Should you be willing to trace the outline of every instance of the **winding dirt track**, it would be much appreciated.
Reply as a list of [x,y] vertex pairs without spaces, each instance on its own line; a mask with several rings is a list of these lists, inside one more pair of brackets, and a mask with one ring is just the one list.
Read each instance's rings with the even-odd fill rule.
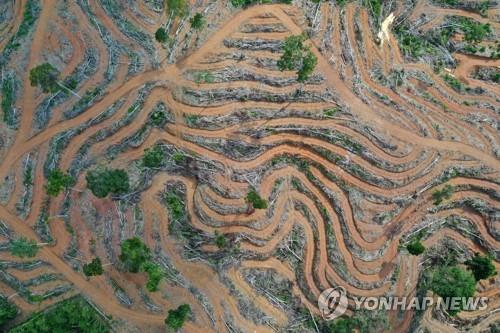
[[[27,61],[27,69],[51,58],[47,55],[62,48],[61,35],[73,49],[60,73],[64,76],[74,73],[92,47],[99,55],[94,74],[84,80],[76,90],[81,95],[98,84],[104,84],[106,93],[77,116],[67,119],[64,113],[79,101],[72,95],[54,108],[47,127],[36,132],[32,129],[35,111],[46,96],[29,83],[29,71],[22,72],[23,92],[17,103],[22,112],[10,146],[1,150],[0,179],[15,175],[6,206],[0,206],[0,218],[14,233],[42,241],[35,229],[42,213],[47,215],[53,243],[43,246],[37,257],[47,265],[28,272],[23,280],[49,272],[61,273],[61,279],[32,288],[33,292],[48,290],[60,283],[71,283],[72,289],[60,298],[80,293],[118,321],[115,330],[126,331],[128,325],[153,332],[162,331],[167,310],[184,303],[191,304],[193,315],[185,326],[185,332],[232,332],[231,326],[249,332],[273,332],[294,324],[294,317],[249,283],[249,269],[269,270],[291,283],[291,295],[306,309],[319,317],[316,300],[323,289],[343,285],[351,296],[414,295],[424,260],[408,255],[399,245],[427,225],[441,227],[426,234],[423,242],[427,248],[439,245],[445,239],[453,239],[468,255],[500,248],[496,215],[476,207],[483,206],[497,213],[500,207],[499,139],[495,126],[498,121],[498,86],[469,78],[476,66],[497,66],[499,62],[457,54],[459,65],[453,72],[460,81],[486,90],[482,96],[456,94],[427,64],[405,62],[393,35],[381,47],[375,43],[368,11],[353,2],[341,10],[329,2],[320,5],[318,33],[307,42],[317,59],[318,82],[297,83],[293,72],[280,72],[274,64],[280,55],[275,48],[257,49],[251,41],[279,42],[288,36],[302,33],[307,27],[301,10],[283,5],[258,5],[232,14],[218,27],[224,7],[204,0],[191,3],[199,9],[220,6],[207,12],[207,22],[213,19],[216,31],[196,32],[204,41],[199,49],[185,20],[172,19],[173,32],[189,52],[172,64],[149,57],[141,41],[131,38],[97,0],[85,1],[92,16],[76,2],[66,5],[75,20],[67,23],[55,10],[58,0],[41,0],[42,9],[33,33]],[[131,236],[141,236],[160,260],[163,255],[179,275],[167,277],[157,293],[147,293],[156,310],[143,299],[145,274],[123,274],[116,265],[120,242]],[[86,189],[85,174],[96,165],[128,169],[135,193],[117,200],[96,198]],[[76,182],[71,191],[49,200],[44,191],[45,164],[51,162],[52,139],[76,127],[82,130],[68,139],[55,163],[61,170],[74,170]],[[198,240],[195,246],[171,235],[172,214],[162,198],[168,184],[182,191],[186,220]],[[125,9],[122,17],[149,36],[171,17],[140,0],[135,7]],[[499,319],[498,281],[481,285],[479,294],[491,297],[488,311],[462,313],[459,318],[467,323],[482,318],[471,330],[478,332]],[[167,146],[169,168],[146,170],[139,163],[145,150],[157,144]],[[375,69],[386,75],[403,67],[410,74],[403,87],[394,89],[380,83],[373,74]],[[103,276],[86,279],[78,268],[96,255],[109,262]],[[415,316],[409,312],[387,314],[394,331],[407,332]],[[437,17],[425,25],[432,28],[446,15],[466,16],[485,23],[489,20],[464,11],[432,7]],[[149,118],[158,103],[163,103],[172,117],[165,126],[151,128]],[[252,186],[269,202],[269,209],[251,210],[244,196]],[[431,311],[426,311],[420,324],[434,332],[456,332],[451,326],[438,322]],[[289,249],[288,256],[281,253],[295,227],[300,228],[301,257]],[[453,185],[453,194],[437,207],[433,202],[433,192],[445,184]],[[220,250],[212,244],[215,232],[223,234],[238,251]],[[133,302],[129,307],[121,304],[109,279],[115,280]],[[242,300],[251,304],[264,314],[259,324],[247,316]],[[229,69],[234,75],[216,75],[206,82],[194,82],[193,73],[215,73]],[[16,1],[16,18],[8,29],[9,35],[18,28],[26,1]],[[23,185],[25,161],[34,161],[32,187]],[[134,51],[138,53],[143,67],[139,73],[129,72]],[[408,19],[415,19],[431,5],[419,1]],[[28,191],[32,192],[27,212],[22,216],[18,206]],[[189,162],[177,164],[171,158],[172,151],[183,152]],[[132,121],[122,125],[140,97],[142,103]],[[104,120],[98,117],[120,100],[122,104]],[[110,83],[105,80],[112,61],[119,59]],[[21,297],[16,303],[27,312],[36,310]],[[325,116],[324,109],[340,107],[340,115]],[[123,50],[115,54],[108,45],[110,37]],[[156,42],[155,57],[169,53]],[[111,159],[106,151],[116,146],[123,146]],[[435,83],[428,87],[415,72],[431,79]],[[215,265],[214,257],[227,259],[226,266]],[[469,121],[468,114],[487,119],[482,122]],[[139,92],[149,84],[154,85],[143,98]],[[244,41],[248,46],[233,46],[227,41]],[[148,179],[144,187],[137,187],[140,176]],[[136,143],[135,134],[145,130],[143,139]],[[463,101],[481,101],[491,106],[487,107]],[[41,306],[51,305],[55,299],[46,299]],[[252,75],[237,77],[238,69]],[[0,283],[1,290],[14,291]],[[72,203],[65,212],[66,198]],[[206,165],[218,165],[207,172]]]

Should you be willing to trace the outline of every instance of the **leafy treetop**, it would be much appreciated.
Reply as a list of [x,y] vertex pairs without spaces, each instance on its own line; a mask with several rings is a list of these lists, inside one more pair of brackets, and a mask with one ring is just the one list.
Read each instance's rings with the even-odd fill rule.
[[417,256],[421,254],[425,251],[425,248],[423,244],[418,240],[417,240],[409,243],[406,247],[409,253],[413,255]]
[[29,79],[30,77],[31,86],[37,86],[41,88],[43,92],[48,93],[52,93],[57,92],[60,88],[58,81],[59,71],[50,64],[48,63],[44,63],[31,69]]
[[168,315],[165,321],[165,324],[169,327],[175,330],[177,330],[181,328],[188,317],[189,314],[191,310],[189,305],[187,304],[182,304],[184,305],[180,305],[177,309],[168,311]]
[[146,287],[151,292],[157,291],[159,283],[164,275],[162,269],[156,264],[152,260],[150,249],[143,243],[141,239],[136,237],[125,240],[121,245],[121,254],[119,258],[125,266],[125,269],[131,272],[136,273],[143,271],[147,273],[149,278]]
[[203,27],[205,23],[205,21],[203,15],[200,13],[196,13],[190,21],[191,25],[192,28],[196,30],[201,30]]
[[156,168],[160,166],[163,160],[164,156],[163,152],[160,146],[156,146],[150,149],[149,148],[145,150],[143,158],[143,162],[144,166],[151,168]]
[[476,280],[478,281],[482,279],[486,279],[497,274],[496,269],[492,261],[492,257],[489,255],[483,256],[478,253],[477,252],[473,258],[465,262],[466,266],[471,270]]
[[144,264],[150,261],[151,257],[150,249],[144,244],[140,238],[136,237],[125,240],[121,245],[121,254],[119,258],[124,265],[126,270],[135,273],[139,272]]
[[[471,297],[475,294],[476,281],[471,273],[455,266],[447,266],[438,268],[433,272],[430,287],[432,291],[443,298],[443,299],[451,297]],[[451,315],[456,315],[460,310],[449,309],[448,312]],[[460,304],[460,308],[463,308],[463,304]]]
[[155,39],[160,43],[165,43],[168,39],[168,35],[167,31],[163,28],[159,27],[155,33]]
[[48,181],[45,187],[47,194],[51,196],[57,196],[62,190],[70,187],[74,183],[74,179],[69,175],[65,173],[58,169],[55,169],[50,172],[48,177]]
[[103,275],[103,270],[102,263],[99,257],[95,257],[90,263],[86,264],[83,265],[83,270],[84,274],[88,277],[93,276]]
[[288,70],[297,70],[298,78],[296,79],[300,82],[303,82],[307,80],[313,72],[317,64],[317,58],[311,50],[304,43],[306,39],[306,35],[304,34],[291,36],[286,38],[283,45],[283,53],[277,64],[281,71]]
[[120,169],[99,169],[97,170],[89,171],[86,176],[87,185],[94,195],[99,198],[104,198],[110,193],[115,195],[122,194],[128,192],[130,187],[128,174],[124,170]]

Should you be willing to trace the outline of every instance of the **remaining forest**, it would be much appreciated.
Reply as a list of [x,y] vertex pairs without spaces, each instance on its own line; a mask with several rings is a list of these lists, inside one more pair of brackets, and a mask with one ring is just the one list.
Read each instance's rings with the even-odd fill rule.
[[[227,0],[10,0],[0,4],[0,332],[231,332],[363,333],[382,332],[498,332],[500,328],[499,264],[500,256],[500,6],[497,0],[436,0],[396,1],[372,0]],[[488,297],[488,308],[466,311],[463,304],[450,312],[434,307],[419,311],[354,310],[353,297],[447,297]],[[346,288],[350,304],[344,316],[330,322],[323,319],[316,300],[323,290],[338,286]]]

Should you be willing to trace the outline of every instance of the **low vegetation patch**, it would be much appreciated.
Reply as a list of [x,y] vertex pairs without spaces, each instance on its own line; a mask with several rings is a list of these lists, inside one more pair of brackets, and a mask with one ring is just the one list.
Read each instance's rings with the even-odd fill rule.
[[0,295],[0,327],[16,317],[18,312],[17,307],[12,303],[5,297],[2,295]]
[[251,204],[253,208],[258,209],[265,209],[269,206],[266,200],[260,197],[260,195],[253,189],[252,189],[247,193],[246,197],[246,201],[250,204]]
[[88,187],[96,197],[101,198],[108,196],[108,194],[116,195],[123,194],[128,192],[130,187],[128,174],[124,170],[120,169],[99,169],[97,170],[89,171],[86,176],[87,185]]
[[434,205],[438,205],[443,202],[443,200],[451,198],[452,195],[454,191],[454,189],[452,185],[446,184],[448,185],[444,186],[441,190],[435,190],[432,194],[432,196],[434,200]]
[[29,333],[33,332],[40,333],[76,333],[105,333],[110,332],[110,328],[105,321],[88,302],[81,297],[76,297],[58,303],[44,311],[35,314],[26,322],[10,330],[9,333]]
[[30,240],[25,237],[21,237],[16,239],[11,240],[10,245],[10,251],[12,255],[22,258],[30,258],[35,257],[38,251],[39,247],[35,240]]

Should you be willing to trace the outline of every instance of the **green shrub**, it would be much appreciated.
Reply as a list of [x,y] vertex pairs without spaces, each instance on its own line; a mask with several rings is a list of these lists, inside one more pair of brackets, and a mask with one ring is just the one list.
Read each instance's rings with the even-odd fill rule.
[[166,123],[167,119],[167,115],[162,111],[156,111],[151,114],[151,120],[154,126],[160,127],[164,125]]
[[12,255],[22,258],[29,257],[35,257],[38,251],[38,246],[36,240],[30,240],[25,237],[19,237],[21,238],[10,240],[10,250]]
[[317,58],[311,51],[307,51],[307,52],[306,56],[302,59],[302,65],[298,72],[298,81],[301,82],[305,82],[310,76],[313,72],[317,64]]
[[165,199],[167,205],[172,215],[173,219],[178,220],[182,219],[184,217],[185,213],[185,206],[184,202],[181,197],[174,193],[170,192],[166,194]]
[[487,256],[483,256],[478,253],[477,252],[473,258],[465,262],[466,266],[471,270],[476,280],[477,281],[491,277],[496,275],[496,269],[492,261],[492,257],[488,255]]
[[168,34],[166,30],[165,29],[160,27],[160,29],[159,27],[155,33],[155,38],[159,43],[163,43],[167,42],[168,38]]
[[441,190],[435,190],[432,194],[432,196],[434,200],[434,205],[439,205],[445,199],[450,199],[454,191],[454,189],[452,185],[446,184],[448,185],[444,186]]
[[327,117],[333,117],[338,111],[338,109],[336,108],[329,108],[331,109],[327,109],[323,110],[323,115]]
[[74,179],[69,175],[65,173],[58,169],[55,169],[50,171],[48,178],[47,184],[45,186],[46,193],[51,196],[57,196],[63,189],[67,189],[74,184]]
[[15,318],[17,315],[18,311],[15,305],[9,301],[6,297],[0,295],[0,327],[10,320]]
[[452,76],[448,74],[446,74],[442,76],[446,83],[456,91],[458,92],[462,92],[465,88],[464,86],[459,80]]
[[163,271],[160,267],[152,261],[151,251],[143,242],[139,237],[135,237],[125,240],[121,245],[121,253],[119,257],[120,260],[123,264],[126,270],[133,273],[144,272],[148,273],[148,281],[145,287],[151,292],[157,291],[159,283],[164,275]]
[[492,32],[490,24],[484,24],[478,23],[468,18],[460,17],[458,20],[459,25],[464,34],[464,40],[468,42],[475,43],[479,43],[487,36]]
[[423,253],[424,253],[425,249],[424,245],[419,241],[417,240],[409,243],[406,247],[409,253],[415,256],[417,256]]
[[50,64],[48,63],[44,63],[31,69],[29,75],[31,86],[37,86],[42,89],[43,92],[48,93],[54,93],[60,90],[58,82],[59,71]]
[[139,272],[143,267],[143,266],[151,260],[151,256],[150,249],[144,244],[140,238],[134,237],[135,238],[128,239],[122,242],[121,247],[121,253],[119,257],[120,260],[123,264],[126,270],[130,272],[135,273]]
[[253,208],[258,209],[265,209],[269,206],[268,205],[267,201],[259,196],[259,195],[256,191],[252,189],[247,193],[246,200],[248,203],[252,204]]
[[205,23],[205,21],[203,15],[200,13],[196,13],[190,21],[191,25],[192,28],[196,30],[201,30],[203,27]]
[[90,263],[86,264],[83,265],[83,270],[84,274],[88,277],[93,276],[103,275],[103,270],[102,263],[99,257],[95,257]]
[[317,64],[317,58],[309,48],[304,45],[306,38],[305,34],[287,37],[283,44],[283,53],[277,63],[278,67],[281,71],[288,70],[297,70],[298,78],[298,82],[305,82],[313,72]]
[[150,261],[144,264],[142,268],[148,275],[148,281],[146,285],[146,287],[150,292],[154,292],[158,290],[158,286],[163,277],[163,272],[160,267],[160,266]]
[[176,330],[181,329],[187,319],[189,314],[191,310],[189,305],[187,304],[182,304],[184,305],[180,305],[177,309],[173,310],[169,310],[167,318],[165,319],[165,323],[168,327],[173,329]]
[[124,170],[120,169],[101,169],[97,170],[89,171],[86,176],[87,185],[94,195],[99,198],[104,198],[110,193],[114,195],[122,194],[128,192],[130,187],[128,174]]
[[215,234],[215,242],[216,246],[220,249],[226,248],[228,244],[228,242],[224,234],[222,234],[216,231]]
[[2,95],[1,107],[3,114],[3,119],[6,124],[10,126],[14,126],[15,120],[13,114],[13,109],[15,96],[14,89],[14,80],[9,77],[5,77],[2,82],[2,87],[1,91]]
[[106,333],[110,332],[110,328],[94,309],[82,297],[77,297],[60,302],[53,306],[43,311],[33,315],[27,322],[10,330],[9,333],[76,333]]
[[156,168],[160,167],[164,158],[164,155],[162,150],[160,146],[155,146],[154,148],[148,149],[145,150],[143,158],[143,162],[144,166],[151,168]]
[[183,153],[177,152],[172,155],[172,159],[177,163],[183,163],[186,159],[185,155]]

